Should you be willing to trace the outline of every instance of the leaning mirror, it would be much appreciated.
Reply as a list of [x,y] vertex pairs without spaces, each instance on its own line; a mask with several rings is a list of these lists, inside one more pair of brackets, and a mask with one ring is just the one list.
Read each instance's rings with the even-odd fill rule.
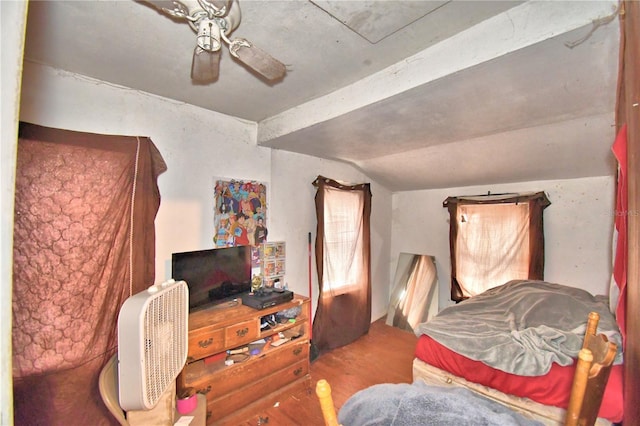
[[417,325],[428,320],[437,313],[438,294],[437,275],[434,256],[406,253],[400,253],[394,279],[386,321],[386,324],[407,330],[413,331]]

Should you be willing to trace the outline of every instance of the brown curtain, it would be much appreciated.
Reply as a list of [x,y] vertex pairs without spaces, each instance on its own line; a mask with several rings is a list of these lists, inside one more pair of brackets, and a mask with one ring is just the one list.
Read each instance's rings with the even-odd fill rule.
[[618,132],[626,123],[627,127],[627,191],[628,199],[627,234],[628,238],[627,247],[626,302],[625,300],[626,318],[625,369],[625,399],[624,403],[625,413],[625,424],[636,424],[640,416],[640,356],[640,298],[640,213],[640,178],[639,174],[640,164],[640,2],[633,0],[622,1],[620,17],[621,35],[620,61],[616,121]]
[[[458,302],[468,297],[463,288],[465,288],[458,266],[458,220],[461,206],[514,204],[519,205],[528,204],[528,266],[524,266],[528,271],[527,277],[517,277],[535,280],[542,280],[544,276],[544,243],[543,220],[543,211],[550,203],[543,191],[531,194],[505,194],[453,197],[448,197],[442,204],[448,209],[450,217],[450,246],[451,268],[451,300]],[[489,288],[504,283],[487,283]]]
[[[349,344],[368,332],[371,321],[370,245],[370,227],[371,197],[370,184],[346,185],[319,175],[313,184],[317,189],[315,200],[317,219],[317,233],[315,245],[319,287],[318,304],[313,323],[312,335],[315,348],[320,353]],[[362,261],[356,281],[347,287],[343,287],[336,291],[325,288],[325,270],[326,228],[330,219],[326,214],[325,208],[326,198],[336,191],[358,193],[362,195],[362,210],[357,213],[361,215],[361,252],[357,255]],[[348,228],[347,232],[354,231]]]
[[98,377],[102,367],[117,348],[117,315],[125,299],[153,284],[155,267],[155,239],[154,222],[160,201],[156,177],[167,169],[162,157],[149,138],[100,135],[48,128],[21,122],[19,132],[16,178],[15,206],[13,286],[13,352],[14,416],[16,425],[99,425],[114,424],[114,420],[104,406],[98,391]]

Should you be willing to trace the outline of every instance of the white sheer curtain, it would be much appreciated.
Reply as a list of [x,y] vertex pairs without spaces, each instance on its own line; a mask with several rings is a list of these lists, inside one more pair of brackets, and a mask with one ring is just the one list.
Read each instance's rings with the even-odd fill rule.
[[359,284],[359,278],[362,274],[362,270],[366,267],[363,256],[363,221],[364,195],[361,191],[355,192],[350,192],[328,187],[326,190],[324,208],[324,254],[323,296],[335,296],[347,292],[355,285]]
[[511,204],[458,205],[457,263],[458,281],[465,297],[470,297],[513,279],[526,279],[529,275],[529,203]]
[[544,231],[543,210],[551,204],[543,191],[532,193],[495,194],[449,197],[442,204],[449,212],[451,269],[451,300],[458,302],[514,279],[544,280]]

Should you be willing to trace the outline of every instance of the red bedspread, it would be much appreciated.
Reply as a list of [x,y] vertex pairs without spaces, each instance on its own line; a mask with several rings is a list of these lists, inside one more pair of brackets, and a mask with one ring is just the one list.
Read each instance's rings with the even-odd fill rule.
[[[566,409],[568,405],[575,366],[562,367],[554,363],[548,374],[542,376],[526,377],[503,372],[490,367],[481,362],[472,360],[456,353],[443,346],[428,336],[421,334],[416,347],[415,356],[426,363],[472,382],[481,384],[498,390],[504,393],[527,398],[546,405],[551,405]],[[612,368],[599,413],[599,417],[603,417],[613,422],[621,422],[623,417],[623,370],[622,365],[616,365]]]

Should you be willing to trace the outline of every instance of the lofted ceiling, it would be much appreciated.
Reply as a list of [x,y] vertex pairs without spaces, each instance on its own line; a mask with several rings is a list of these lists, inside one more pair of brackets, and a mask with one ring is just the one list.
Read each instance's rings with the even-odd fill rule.
[[615,163],[609,149],[614,136],[614,115],[617,80],[619,26],[616,14],[617,1],[443,1],[357,0],[353,1],[261,0],[239,0],[243,20],[231,36],[245,38],[284,63],[289,71],[282,81],[271,84],[262,81],[223,51],[218,82],[207,85],[193,84],[190,78],[191,57],[197,36],[187,24],[141,2],[131,0],[69,1],[30,1],[24,60],[169,98],[258,123],[258,145],[351,163],[376,181],[396,191],[609,175],[615,174]]

